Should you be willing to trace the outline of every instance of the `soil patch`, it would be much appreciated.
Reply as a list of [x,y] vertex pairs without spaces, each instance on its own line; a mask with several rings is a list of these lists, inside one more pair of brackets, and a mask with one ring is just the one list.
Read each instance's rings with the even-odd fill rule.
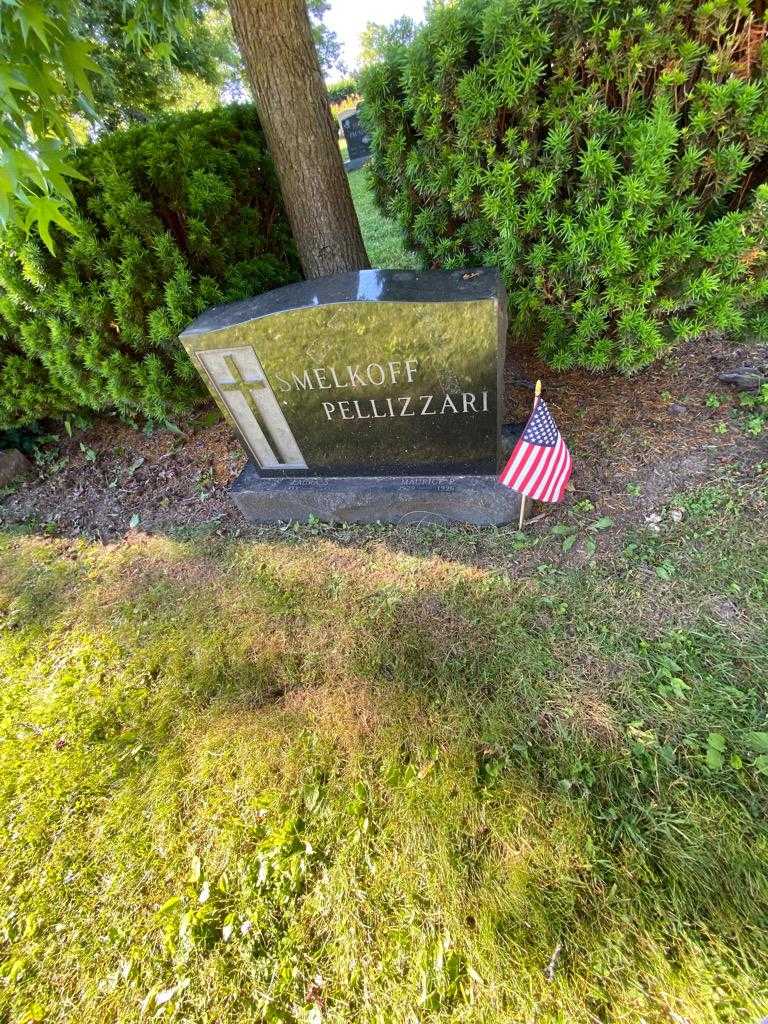
[[118,539],[138,529],[148,533],[177,531],[184,528],[209,525],[229,534],[242,528],[243,521],[227,495],[228,488],[247,461],[241,447],[223,421],[210,426],[201,425],[210,419],[210,411],[180,423],[179,431],[156,430],[148,434],[111,419],[104,419],[47,447],[39,464],[37,478],[0,501],[0,520],[6,524],[27,523],[52,534],[79,535],[104,541]]
[[[768,432],[755,438],[745,433],[739,391],[717,380],[726,368],[765,357],[768,346],[735,347],[724,337],[713,335],[681,345],[667,358],[628,378],[617,373],[599,375],[581,370],[554,375],[539,358],[533,346],[510,351],[508,362],[524,380],[542,379],[544,395],[573,454],[575,467],[570,489],[577,500],[589,499],[605,514],[637,520],[670,501],[676,493],[701,482],[751,473],[757,464],[768,461]],[[507,391],[507,419],[524,419],[532,394],[520,386],[510,368]]]
[[[671,356],[629,379],[618,374],[597,375],[582,371],[554,374],[540,361],[532,345],[513,348],[508,358],[506,420],[523,421],[530,407],[531,392],[523,382],[543,379],[544,394],[573,453],[575,465],[569,501],[588,499],[603,513],[626,522],[643,521],[649,512],[669,502],[675,493],[697,483],[751,474],[756,464],[768,461],[768,435],[747,436],[738,407],[740,393],[717,379],[727,368],[765,357],[766,347],[738,349],[715,335],[681,346]],[[240,445],[224,422],[211,423],[208,410],[179,423],[179,432],[164,429],[145,434],[113,419],[101,419],[87,429],[49,444],[38,461],[36,477],[0,499],[0,523],[29,524],[50,535],[81,536],[108,541],[123,537],[133,530],[167,533],[205,525],[221,534],[272,532],[248,527],[229,498],[228,489],[246,462]],[[548,525],[560,512],[559,505],[541,507]]]

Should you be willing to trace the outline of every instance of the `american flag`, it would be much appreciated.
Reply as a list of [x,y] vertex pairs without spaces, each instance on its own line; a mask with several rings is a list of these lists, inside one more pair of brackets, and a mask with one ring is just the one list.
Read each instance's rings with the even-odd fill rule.
[[536,500],[552,502],[562,501],[567,483],[572,471],[572,460],[571,455],[544,401],[539,398],[524,430],[499,478],[500,483]]

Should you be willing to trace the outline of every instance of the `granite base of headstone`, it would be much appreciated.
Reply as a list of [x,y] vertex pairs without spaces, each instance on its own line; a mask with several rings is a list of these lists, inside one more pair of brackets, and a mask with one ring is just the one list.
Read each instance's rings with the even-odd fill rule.
[[252,458],[232,488],[232,497],[247,519],[255,524],[315,518],[329,522],[417,525],[424,523],[500,525],[518,520],[519,496],[496,482],[504,452],[502,433],[503,378],[506,331],[506,298],[497,271],[484,268],[466,271],[359,271],[291,285],[251,299],[211,309],[188,327],[180,337],[228,422],[238,434]]
[[370,159],[370,156],[355,158],[344,161],[344,170],[349,173],[358,170],[367,164]]
[[517,520],[519,509],[517,495],[499,485],[495,476],[442,476],[410,478],[392,476],[301,478],[292,480],[263,478],[250,462],[232,488],[232,497],[245,518],[254,523],[264,524],[279,521],[308,521],[311,516],[328,523],[387,524],[410,526],[437,524],[503,525]]

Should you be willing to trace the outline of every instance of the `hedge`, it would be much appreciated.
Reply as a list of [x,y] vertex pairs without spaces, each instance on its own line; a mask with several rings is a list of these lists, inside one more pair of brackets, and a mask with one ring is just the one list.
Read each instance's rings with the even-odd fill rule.
[[409,242],[434,265],[449,268],[475,264],[498,265],[508,285],[513,331],[538,337],[544,357],[558,370],[576,366],[633,370],[648,363],[677,341],[714,330],[768,335],[768,156],[768,44],[763,5],[727,0],[691,4],[688,0],[641,4],[597,0],[459,0],[448,6],[435,5],[412,45],[395,48],[363,74],[361,83],[375,154],[368,168],[379,206],[404,226]]
[[357,96],[359,92],[359,84],[357,78],[349,77],[326,85],[329,103],[334,104],[342,103],[346,100]]
[[253,108],[235,105],[212,112],[176,115],[111,135],[76,152],[76,164],[84,179],[75,183],[77,237],[55,232],[55,254],[49,253],[38,238],[11,231],[0,239],[0,428],[17,427],[47,418],[114,410],[124,415],[164,419],[189,409],[205,394],[197,374],[177,339],[179,331],[202,310],[218,303],[246,297],[300,278],[299,264],[283,209],[277,179]]

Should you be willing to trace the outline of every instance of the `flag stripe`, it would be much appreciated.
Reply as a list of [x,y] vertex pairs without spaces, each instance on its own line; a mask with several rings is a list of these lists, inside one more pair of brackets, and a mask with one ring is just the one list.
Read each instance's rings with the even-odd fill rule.
[[556,488],[566,459],[567,449],[561,437],[559,438],[557,446],[557,458],[551,472],[536,496],[538,499],[549,500],[551,495]]
[[525,441],[521,439],[516,446],[504,472],[504,478],[502,482],[509,486],[512,479],[518,467],[526,456],[531,446]]
[[546,490],[543,496],[544,500],[553,500],[555,495],[558,491],[561,484],[564,471],[567,465],[568,453],[567,447],[563,444],[562,450],[558,461],[558,465],[549,482]]
[[564,496],[565,490],[571,475],[573,468],[573,460],[569,451],[566,471],[562,480],[558,495],[559,499],[562,500]]
[[550,497],[553,498],[558,494],[564,481],[567,482],[569,472],[570,455],[568,449],[564,446],[563,458],[562,463],[558,470],[557,477],[553,479],[550,491]]
[[564,446],[561,438],[559,438],[557,444],[553,448],[544,473],[538,479],[535,486],[530,489],[530,495],[535,499],[541,499],[549,489],[553,477],[556,473],[562,456],[562,450]]
[[538,446],[527,444],[524,462],[523,460],[515,473],[515,486],[517,490],[522,490],[522,481],[528,474],[531,466],[537,457],[538,451]]
[[517,479],[517,489],[526,493],[528,492],[528,484],[532,476],[535,472],[542,458],[543,453],[539,446],[531,445],[531,452],[527,461],[523,468],[521,469]]
[[547,493],[550,487],[553,477],[556,473],[562,457],[562,451],[565,447],[565,443],[561,437],[558,436],[546,474],[540,479],[535,491],[531,489],[531,496],[541,500]]
[[525,489],[526,493],[532,496],[536,493],[542,479],[548,475],[557,450],[556,446],[552,448],[543,448],[539,456],[535,469],[521,486]]
[[569,452],[566,468],[561,478],[560,486],[557,493],[556,498],[557,501],[562,501],[566,487],[572,471],[572,458]]
[[547,489],[543,497],[549,501],[559,488],[565,466],[566,466],[568,457],[568,450],[563,442],[557,466],[548,483]]
[[539,500],[545,497],[550,488],[553,477],[557,475],[560,466],[565,445],[561,437],[559,437],[554,450],[552,459],[549,466],[546,476],[541,479],[535,493],[535,497]]
[[500,482],[508,486],[511,479],[514,467],[520,454],[520,451],[525,442],[519,439],[500,477]]

